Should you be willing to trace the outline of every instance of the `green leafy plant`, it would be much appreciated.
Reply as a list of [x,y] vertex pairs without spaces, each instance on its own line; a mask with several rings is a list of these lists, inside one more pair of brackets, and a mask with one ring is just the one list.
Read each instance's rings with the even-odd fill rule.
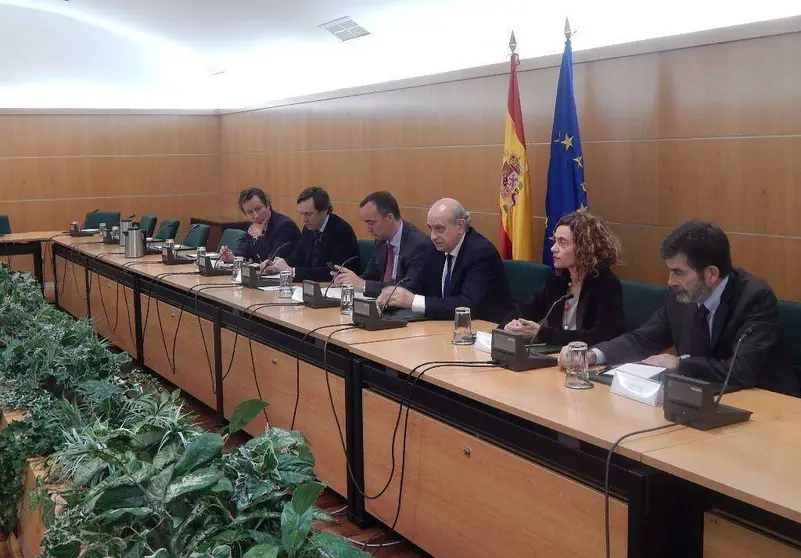
[[[181,436],[165,436],[170,430],[161,425],[158,435],[133,441],[155,423],[145,415],[127,422],[124,428],[112,429],[97,426],[69,435],[65,447],[54,454],[54,460],[73,481],[70,489],[62,494],[67,503],[67,513],[51,520],[43,545],[43,557],[159,556],[166,557],[228,556],[241,557],[255,548],[275,548],[276,556],[304,556],[335,557],[364,555],[342,538],[312,530],[312,519],[330,519],[312,505],[325,486],[314,480],[314,458],[300,433],[273,428],[226,454],[223,435],[186,429]],[[235,432],[258,414],[265,404],[248,401],[236,409],[229,431]]]
[[[32,506],[42,505],[47,529],[42,544],[42,557],[83,557],[234,558],[264,556],[287,558],[325,557],[335,558],[367,556],[342,537],[313,529],[313,520],[334,520],[312,505],[325,486],[316,481],[313,456],[303,435],[274,427],[225,454],[225,440],[250,422],[267,406],[260,400],[244,401],[234,412],[222,434],[204,432],[184,410],[179,391],[167,394],[149,377],[130,369],[128,355],[112,353],[104,340],[98,338],[87,321],[73,319],[43,301],[39,285],[27,274],[14,273],[0,264],[0,406],[25,411],[26,419],[14,422],[0,433],[0,534],[14,529],[27,458],[49,456],[50,469],[30,499]],[[57,515],[46,486],[53,482],[63,483],[63,512]]]

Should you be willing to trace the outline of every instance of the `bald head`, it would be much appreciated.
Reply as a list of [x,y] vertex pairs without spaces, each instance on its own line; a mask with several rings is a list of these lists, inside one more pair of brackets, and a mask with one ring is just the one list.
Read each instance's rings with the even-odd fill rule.
[[443,198],[434,203],[428,213],[427,223],[432,241],[439,251],[449,253],[458,245],[470,224],[469,215],[460,202],[452,198]]

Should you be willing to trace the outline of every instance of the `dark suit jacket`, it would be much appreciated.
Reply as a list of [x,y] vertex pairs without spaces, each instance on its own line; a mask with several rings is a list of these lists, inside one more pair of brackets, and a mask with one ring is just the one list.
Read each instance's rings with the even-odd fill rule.
[[289,241],[290,245],[280,250],[277,256],[283,256],[291,254],[300,237],[300,231],[292,219],[273,210],[266,227],[259,237],[253,237],[248,234],[243,240],[235,255],[240,256],[253,261],[259,263],[269,258],[277,248]]
[[[590,346],[614,338],[624,332],[624,317],[621,282],[609,268],[601,268],[596,274],[589,274],[584,280],[579,297],[576,318],[577,330],[563,330],[564,303],[557,304],[551,312],[547,322],[540,329],[536,338],[549,344],[564,345],[572,341],[584,341]],[[524,303],[513,317],[521,317],[528,320],[541,321],[555,302],[568,293],[569,273],[563,272],[560,276],[552,272],[548,277],[543,287]]]
[[467,231],[462,245],[451,272],[451,296],[442,298],[442,274],[446,258],[444,253],[437,251],[427,259],[424,266],[425,272],[418,275],[416,279],[409,287],[410,291],[425,296],[425,316],[434,319],[453,319],[456,307],[470,307],[472,318],[497,322],[508,316],[512,309],[511,294],[501,258],[492,243],[471,227]]
[[[759,278],[738,269],[731,274],[714,317],[711,339],[713,354],[711,358],[691,356],[680,361],[678,370],[680,374],[709,381],[724,382],[737,340],[747,327],[754,326],[753,331],[743,340],[733,367],[730,383],[745,388],[757,386],[774,391],[797,395],[799,391],[798,379],[792,372],[781,341],[779,317],[776,297],[769,286]],[[697,308],[696,304],[684,304],[677,301],[675,292],[670,290],[664,304],[649,321],[633,332],[596,346],[611,364],[641,359],[675,346],[679,355],[689,353],[689,338],[694,314]]]
[[313,257],[314,251],[314,245],[317,240],[317,232],[304,227],[299,240],[294,251],[287,260],[290,265],[295,268],[295,281],[299,282],[307,279],[320,282],[330,281],[331,277],[327,262],[338,265],[353,257],[346,267],[352,270],[358,274],[361,270],[357,239],[352,227],[340,217],[332,213],[319,240],[316,257]]
[[[403,221],[395,280],[396,282],[406,278],[405,285],[414,284],[418,275],[422,272],[426,259],[436,254],[436,249],[428,236],[409,222]],[[387,240],[376,240],[374,254],[361,277],[366,281],[365,296],[377,297],[384,286],[392,285],[392,282],[383,283],[382,281],[387,264]]]

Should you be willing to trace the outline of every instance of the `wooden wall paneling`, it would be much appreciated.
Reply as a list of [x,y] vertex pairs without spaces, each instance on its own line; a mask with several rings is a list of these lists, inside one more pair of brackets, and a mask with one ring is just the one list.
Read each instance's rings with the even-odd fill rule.
[[801,60],[797,55],[801,47],[801,33],[786,34],[660,53],[660,138],[673,138],[797,134],[801,128],[801,113],[798,109],[798,92],[801,88]]
[[54,157],[98,155],[133,155],[195,153],[219,153],[219,118],[215,115],[97,115],[77,114],[65,115],[5,114],[0,116],[0,157]]
[[[586,142],[582,145],[585,164],[585,182],[590,212],[608,221],[626,223],[659,223],[660,202],[663,198],[660,194],[659,169],[659,144],[654,141]],[[545,187],[534,196],[542,200],[544,207]],[[547,177],[547,162],[543,172]],[[544,215],[544,209],[537,215]]]
[[623,247],[623,264],[615,267],[615,273],[622,279],[643,281],[655,284],[666,284],[668,275],[666,268],[659,252],[661,244],[665,236],[670,232],[669,228],[641,225],[619,224],[611,224],[610,228],[621,240]]
[[[164,302],[159,302],[143,294],[141,297],[144,345],[144,357],[145,365],[184,391],[212,408],[216,408],[216,395],[213,370],[214,360],[213,324],[209,320],[195,316],[185,309],[182,316],[179,308]],[[175,357],[173,360],[173,344],[175,340]]]
[[[271,425],[287,429],[291,427],[296,395],[296,359],[287,354],[254,341],[252,345],[258,381],[258,389],[253,373],[253,367],[248,340],[241,336],[237,339],[236,352],[232,362],[231,357],[235,334],[228,330],[222,330],[222,356],[224,380],[223,388],[225,416],[229,417],[238,404],[245,400],[260,397],[270,405],[266,410]],[[320,479],[341,495],[347,495],[347,475],[344,453],[331,407],[325,373],[319,368],[301,361],[300,370],[300,397],[294,428],[302,432],[307,438],[316,461],[315,470]],[[345,386],[342,377],[329,374],[328,379],[344,437],[345,421]],[[262,413],[244,429],[253,436],[263,433],[266,423]]]
[[760,558],[764,557],[779,558],[801,558],[801,550],[797,545],[795,547],[728,520],[725,517],[712,512],[706,512],[704,516],[704,547],[703,554],[704,558]]
[[82,221],[85,213],[94,209],[120,210],[124,215],[150,213],[179,218],[187,225],[191,215],[212,214],[218,200],[222,173],[220,157],[220,120],[219,116],[70,114],[66,115],[0,114],[0,212],[10,216],[14,232],[47,230],[66,226],[72,220]]
[[[501,549],[503,555],[569,556],[593,557],[603,545],[603,494],[412,410],[409,420],[409,433],[402,505],[397,530],[418,546],[435,556],[489,556]],[[368,495],[382,488],[390,472],[390,441],[399,405],[364,389],[365,482]],[[377,500],[367,500],[367,510],[390,525],[395,519],[403,432],[401,430],[395,444],[396,468],[392,483],[386,494]],[[627,505],[613,498],[611,505],[612,555],[621,557],[627,555]]]
[[120,284],[115,280],[90,272],[90,303],[91,317],[95,331],[115,345],[125,351],[136,359],[135,323],[134,318],[134,295],[133,290]]
[[85,268],[82,266],[56,255],[56,265],[58,297],[59,306],[74,316],[80,318],[87,317],[87,304],[86,291]]
[[797,301],[801,300],[801,238],[769,237],[736,234],[728,236],[731,244],[733,262],[735,266],[741,267],[766,280],[773,289],[778,298]]
[[728,231],[801,236],[801,225],[797,217],[801,209],[801,162],[797,156],[801,148],[801,137],[775,137],[696,141],[664,142],[659,144],[659,224],[674,226],[690,218],[699,217],[714,221]]
[[[607,140],[626,140],[659,137],[660,52],[642,55],[600,60],[589,63],[574,64],[574,89],[582,141]],[[557,86],[555,78],[545,98],[551,103],[551,111],[547,116],[549,134],[553,120],[553,102]]]

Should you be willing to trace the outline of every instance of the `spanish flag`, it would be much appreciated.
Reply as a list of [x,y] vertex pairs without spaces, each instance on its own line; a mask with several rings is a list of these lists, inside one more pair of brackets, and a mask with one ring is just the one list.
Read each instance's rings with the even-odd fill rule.
[[532,260],[534,255],[533,236],[533,214],[531,198],[531,188],[517,75],[518,57],[515,51],[517,46],[512,32],[510,47],[512,51],[504,150],[500,187],[500,218],[499,251],[503,259]]

